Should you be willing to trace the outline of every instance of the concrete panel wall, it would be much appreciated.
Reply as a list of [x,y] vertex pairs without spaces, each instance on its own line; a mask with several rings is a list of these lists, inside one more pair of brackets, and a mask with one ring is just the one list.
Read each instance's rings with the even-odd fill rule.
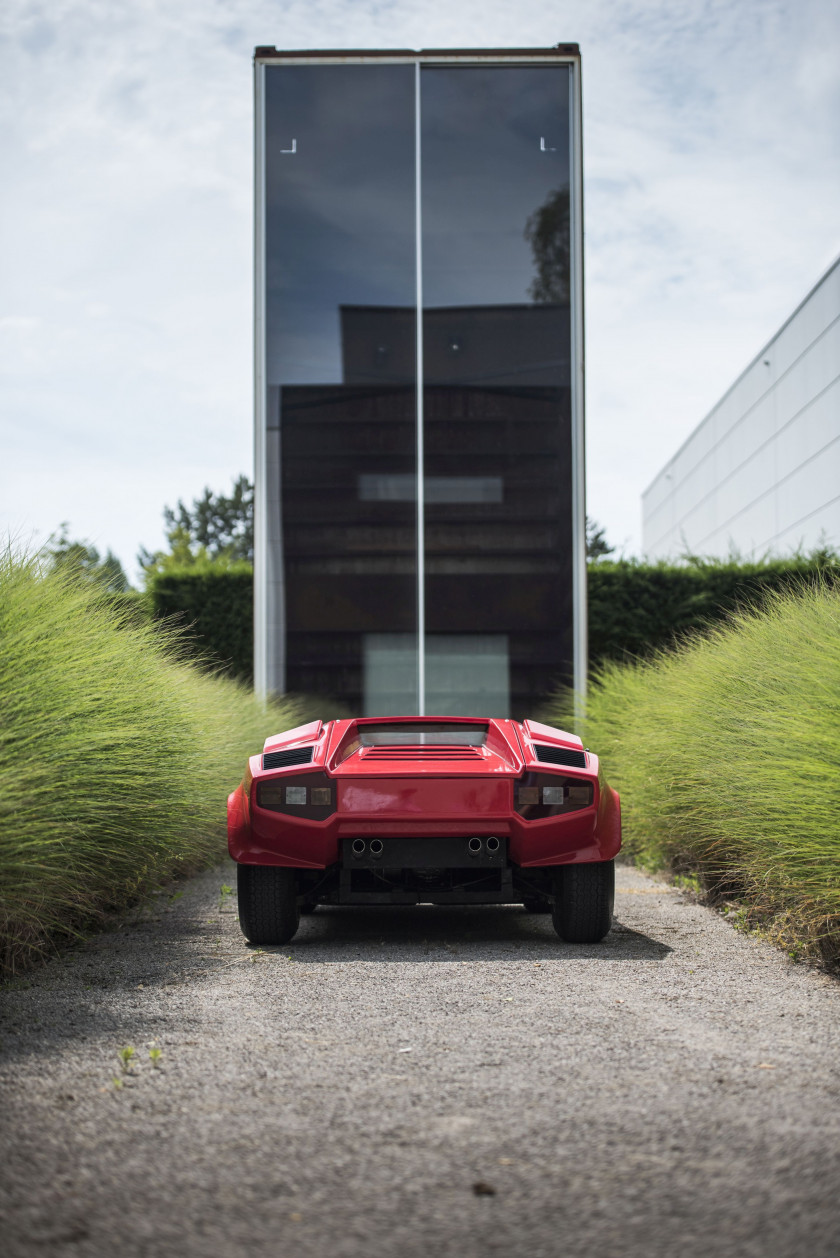
[[651,559],[675,558],[684,553],[725,556],[735,548],[744,555],[785,554],[799,547],[810,549],[825,540],[840,547],[840,257],[649,486],[642,497],[644,553]]

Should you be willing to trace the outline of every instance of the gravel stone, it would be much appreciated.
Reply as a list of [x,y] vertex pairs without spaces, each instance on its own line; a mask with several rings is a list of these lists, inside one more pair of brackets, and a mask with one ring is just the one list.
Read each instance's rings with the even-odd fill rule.
[[[548,918],[515,907],[379,909],[319,908],[284,947],[255,949],[241,937],[233,899],[220,897],[220,886],[236,881],[230,865],[193,878],[179,899],[160,895],[130,918],[1,991],[0,1232],[4,1254],[57,1256],[313,1258],[485,1258],[597,1258],[835,1258],[840,1242],[840,984],[743,933],[678,890],[629,867],[619,868],[615,928],[598,946],[559,942]],[[136,1053],[124,1074],[118,1050],[131,1045]]]

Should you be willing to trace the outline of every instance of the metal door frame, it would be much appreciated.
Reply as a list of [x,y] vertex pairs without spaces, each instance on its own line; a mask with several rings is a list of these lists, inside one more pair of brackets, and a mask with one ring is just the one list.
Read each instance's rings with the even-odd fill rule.
[[254,213],[254,688],[262,699],[285,690],[285,595],[282,559],[268,552],[282,547],[282,519],[269,521],[268,468],[280,469],[280,429],[267,431],[268,407],[266,368],[265,66],[276,64],[315,65],[338,64],[415,64],[415,211],[417,368],[416,381],[417,475],[417,554],[418,714],[425,714],[425,604],[423,380],[421,168],[420,126],[421,120],[420,76],[423,66],[495,64],[569,65],[571,383],[573,680],[576,695],[584,696],[588,664],[585,473],[585,369],[584,336],[582,99],[580,52],[577,44],[564,44],[551,49],[518,50],[328,51],[283,52],[265,46],[255,49]]

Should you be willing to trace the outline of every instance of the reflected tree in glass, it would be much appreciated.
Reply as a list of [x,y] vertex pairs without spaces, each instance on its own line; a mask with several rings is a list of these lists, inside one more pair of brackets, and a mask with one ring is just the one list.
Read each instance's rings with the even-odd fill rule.
[[567,304],[570,298],[570,239],[569,188],[560,188],[550,194],[542,205],[529,216],[524,232],[525,238],[531,246],[536,274],[528,293],[535,303],[546,304],[552,303]]

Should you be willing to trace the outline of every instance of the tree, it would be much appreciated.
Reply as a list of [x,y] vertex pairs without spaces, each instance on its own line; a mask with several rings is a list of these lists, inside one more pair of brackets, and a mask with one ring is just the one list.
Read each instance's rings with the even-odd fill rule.
[[532,213],[527,220],[524,234],[532,249],[536,275],[529,289],[532,300],[537,303],[568,304],[570,297],[570,245],[569,192],[568,188],[561,188],[550,194],[544,204]]
[[191,509],[179,499],[175,510],[166,505],[163,512],[169,551],[148,552],[142,547],[137,560],[146,573],[207,564],[223,567],[242,562],[253,562],[253,485],[245,475],[240,475],[234,483],[231,495],[215,494],[207,486],[201,496],[193,501]]
[[129,583],[120,561],[109,549],[103,559],[97,549],[87,541],[71,540],[68,535],[69,524],[64,521],[56,533],[50,536],[44,550],[50,568],[79,580],[96,584],[109,593],[120,593],[129,589]]
[[587,560],[591,562],[614,552],[616,547],[609,544],[606,538],[605,529],[597,524],[594,520],[586,516],[586,550]]

